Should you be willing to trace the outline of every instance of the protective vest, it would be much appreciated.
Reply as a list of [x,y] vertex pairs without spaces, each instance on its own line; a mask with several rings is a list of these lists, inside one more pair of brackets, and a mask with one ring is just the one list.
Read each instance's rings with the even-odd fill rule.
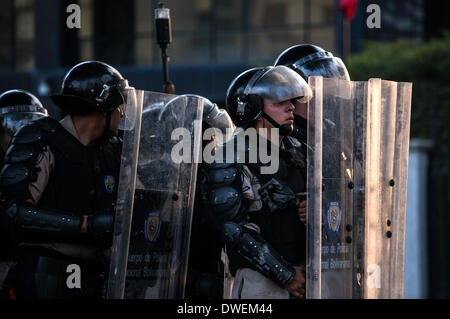
[[[260,227],[260,234],[270,244],[289,262],[293,264],[304,264],[306,255],[306,226],[300,220],[294,203],[292,203],[285,208],[274,212],[258,211],[249,214],[250,222],[254,223]],[[257,176],[261,185],[263,185],[270,181],[272,178],[288,186],[294,194],[302,193],[306,191],[306,169],[305,154],[301,148],[291,146],[289,149],[279,149],[280,161],[277,173],[271,175],[261,174],[257,164],[249,164],[247,165],[252,173]]]
[[86,215],[113,207],[116,199],[120,165],[120,143],[118,139],[101,139],[92,145],[84,146],[74,137],[61,126],[54,133],[48,136],[47,142],[55,157],[55,164],[46,188],[38,204],[39,207],[51,208],[82,215]]

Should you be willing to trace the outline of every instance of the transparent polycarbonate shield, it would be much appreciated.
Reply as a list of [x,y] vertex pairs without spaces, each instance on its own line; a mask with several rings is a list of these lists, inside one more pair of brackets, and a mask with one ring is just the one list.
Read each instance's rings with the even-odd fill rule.
[[201,145],[201,124],[203,108],[203,99],[199,97],[169,95],[152,92],[136,91],[136,106],[127,105],[127,109],[131,107],[136,109],[136,122],[132,129],[124,132],[123,150],[112,252],[107,294],[107,298],[148,299],[173,298],[183,298],[186,278],[189,242],[195,191],[195,185]]
[[364,263],[365,270],[363,298],[403,298],[404,245],[406,208],[407,175],[409,148],[410,114],[412,87],[412,83],[400,83],[371,78],[368,83],[367,112],[365,164],[365,224]]
[[313,98],[309,103],[308,143],[310,147],[308,155],[308,235],[307,298],[400,298],[403,285],[404,226],[409,135],[409,114],[411,98],[411,84],[390,82],[372,78],[367,82],[354,82],[310,76],[309,82],[313,91]]
[[353,294],[352,278],[354,271],[353,255],[354,245],[352,228],[354,223],[354,200],[353,191],[355,187],[354,173],[355,157],[354,151],[355,137],[355,132],[358,128],[358,123],[354,117],[354,103],[363,98],[363,91],[357,84],[348,81],[325,79],[321,77],[311,77],[309,81],[313,91],[313,98],[309,103],[308,140],[309,149],[308,158],[308,237],[307,298],[351,298]]
[[309,77],[309,84],[312,90],[312,98],[308,104],[307,153],[307,247],[306,270],[306,298],[311,299],[321,299],[321,255],[322,239],[321,237],[322,219],[322,129],[323,116],[322,109],[322,101],[323,83],[321,77]]

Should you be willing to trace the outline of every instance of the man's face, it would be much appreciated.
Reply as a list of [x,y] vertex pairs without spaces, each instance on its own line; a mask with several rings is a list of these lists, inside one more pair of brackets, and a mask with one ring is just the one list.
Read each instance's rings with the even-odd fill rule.
[[[275,102],[264,98],[264,112],[272,118],[276,122],[280,125],[288,125],[293,131],[294,113],[295,108],[291,101],[292,100],[287,100],[280,102]],[[274,127],[269,123],[267,123],[269,127]]]

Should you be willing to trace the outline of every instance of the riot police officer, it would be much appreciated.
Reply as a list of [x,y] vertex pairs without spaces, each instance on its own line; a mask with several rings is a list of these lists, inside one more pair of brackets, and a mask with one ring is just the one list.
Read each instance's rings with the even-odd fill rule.
[[[90,61],[74,66],[64,78],[60,95],[52,96],[53,101],[68,115],[59,122],[50,118],[43,118],[23,127],[14,135],[11,146],[6,154],[5,165],[0,176],[0,184],[3,195],[0,223],[12,246],[16,248],[16,261],[5,282],[11,294],[19,298],[90,298],[101,297],[106,270],[105,250],[111,243],[118,175],[120,164],[120,140],[116,137],[121,116],[120,106],[124,104],[128,83],[116,69],[102,62]],[[74,271],[72,280],[67,279]]]
[[[336,78],[351,81],[346,67],[340,58],[336,57],[331,53],[318,46],[310,44],[301,44],[290,47],[279,55],[274,64],[276,66],[283,65],[292,69],[298,73],[307,82],[309,76],[320,76],[328,78]],[[294,130],[291,136],[295,137],[301,142],[306,144],[306,137],[307,125],[306,118],[307,116],[306,105],[302,104],[298,104],[294,113]]]
[[[294,70],[307,81],[310,76],[321,76],[327,78],[335,78],[350,81],[350,77],[346,67],[340,58],[336,57],[331,53],[318,46],[310,44],[299,44],[291,47],[282,52],[275,61],[274,65],[283,65]],[[307,137],[307,105],[304,103],[296,103],[296,107],[294,113],[294,128],[291,136],[296,138],[303,146],[304,155],[306,159]],[[298,199],[299,216],[302,221],[306,223],[306,200],[302,200]]]
[[[48,112],[43,106],[39,99],[29,92],[23,90],[15,89],[4,92],[0,96],[0,168],[3,167],[4,158],[7,150],[10,145],[12,136],[19,128],[36,119],[48,116]],[[4,292],[1,287],[10,265],[8,253],[9,247],[6,243],[6,241],[0,240],[0,292]]]
[[[239,145],[238,134],[223,146],[225,163],[218,161],[209,166],[209,200],[210,210],[225,243],[231,273],[234,277],[233,298],[289,298],[289,294],[298,298],[304,297],[305,273],[304,275],[306,227],[299,219],[295,195],[305,191],[306,185],[306,171],[305,160],[298,151],[299,143],[289,136],[293,129],[293,120],[294,104],[298,102],[306,103],[311,96],[311,90],[305,81],[295,72],[284,66],[250,69],[239,75],[231,84],[227,92],[226,100],[228,111],[235,124],[242,130],[253,128],[259,131],[257,145],[247,140],[243,145]],[[279,161],[279,166],[275,173],[263,174],[261,168],[266,165],[258,156],[256,163],[251,160],[251,154],[258,153],[260,147],[268,147],[269,154],[279,154],[278,158],[273,157],[272,161]],[[278,129],[279,135],[265,132],[259,129]],[[226,153],[230,149],[236,150],[232,157]],[[232,140],[233,147],[227,147]],[[227,158],[234,158],[230,163]]]

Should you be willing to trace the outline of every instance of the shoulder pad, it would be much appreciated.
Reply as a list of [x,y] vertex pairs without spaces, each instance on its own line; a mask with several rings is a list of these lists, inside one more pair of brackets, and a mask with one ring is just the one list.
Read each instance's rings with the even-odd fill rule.
[[29,144],[12,144],[8,150],[5,157],[5,163],[15,164],[20,163],[33,162],[37,159],[38,155],[34,147]]
[[4,191],[9,193],[14,192],[19,192],[27,189],[30,182],[36,179],[36,174],[30,170],[27,166],[20,164],[6,164],[2,170],[0,174],[0,188]]
[[58,129],[62,128],[62,126],[56,119],[49,117],[43,117],[39,119],[34,121],[33,124],[39,127],[46,132],[53,133],[57,131]]
[[44,117],[34,121],[28,125],[22,127],[17,131],[12,140],[12,144],[26,144],[35,143],[43,140],[45,133],[52,133],[57,132],[58,128],[62,128],[58,121],[52,118],[48,117]]
[[218,165],[210,168],[213,168],[209,170],[209,185],[214,188],[216,187],[232,185],[240,176],[241,172],[239,168],[235,165],[225,164],[215,164]]
[[11,142],[13,144],[30,144],[40,142],[42,141],[44,137],[44,133],[41,129],[41,128],[37,126],[32,123],[32,124],[21,127],[16,133],[13,138]]

